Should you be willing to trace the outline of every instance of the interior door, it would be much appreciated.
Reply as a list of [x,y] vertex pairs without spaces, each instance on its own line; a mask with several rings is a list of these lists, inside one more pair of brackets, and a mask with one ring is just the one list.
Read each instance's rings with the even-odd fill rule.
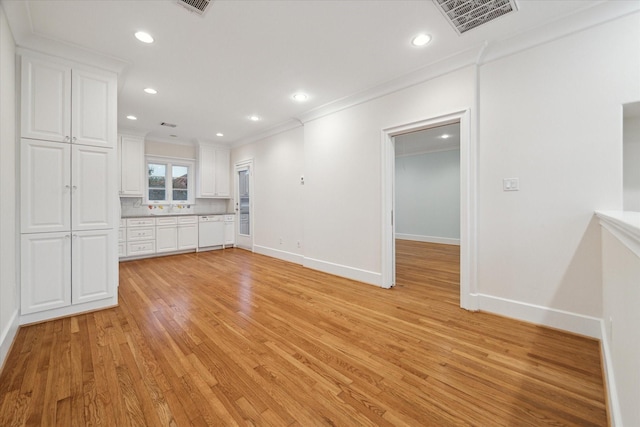
[[253,251],[253,161],[247,161],[235,165],[235,190],[236,230],[236,246]]

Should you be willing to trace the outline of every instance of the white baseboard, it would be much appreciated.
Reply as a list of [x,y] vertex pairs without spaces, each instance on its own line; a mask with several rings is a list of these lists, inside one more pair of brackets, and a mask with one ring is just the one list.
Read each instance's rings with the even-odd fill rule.
[[275,249],[258,245],[254,245],[254,249],[253,252],[263,255],[279,259],[301,265],[303,264],[303,257],[302,255],[280,250]]
[[396,233],[396,239],[416,241],[441,244],[460,245],[460,239],[441,237],[429,236],[408,234]]
[[305,267],[354,280],[377,286],[381,286],[382,281],[382,277],[381,273],[378,273],[356,268],[324,261],[306,257],[304,259],[303,266]]
[[601,345],[604,379],[605,381],[610,425],[611,427],[622,426],[622,417],[620,405],[618,398],[611,351],[609,344],[610,340],[608,336],[604,320],[601,320]]
[[0,338],[0,373],[4,365],[5,361],[17,333],[19,326],[19,311],[16,309],[12,315],[10,320],[8,324],[1,333]]
[[492,296],[483,294],[477,294],[479,310],[493,313],[527,322],[559,329],[597,339],[602,339],[601,319],[589,316],[579,314],[521,302]]
[[116,291],[115,295],[109,298],[65,307],[28,314],[20,315],[20,325],[26,325],[75,315],[100,310],[111,308],[118,306],[118,296]]

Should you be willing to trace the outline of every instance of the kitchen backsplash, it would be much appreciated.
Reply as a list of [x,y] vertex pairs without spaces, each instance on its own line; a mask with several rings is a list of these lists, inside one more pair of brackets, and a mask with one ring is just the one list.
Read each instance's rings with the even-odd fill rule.
[[196,203],[192,204],[168,205],[156,205],[150,206],[143,204],[141,198],[120,198],[121,206],[121,216],[171,215],[180,214],[223,214],[230,211],[229,201],[224,199],[196,199]]

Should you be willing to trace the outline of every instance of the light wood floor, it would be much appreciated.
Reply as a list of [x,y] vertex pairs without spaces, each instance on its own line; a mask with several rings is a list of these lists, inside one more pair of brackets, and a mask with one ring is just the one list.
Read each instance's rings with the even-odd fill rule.
[[183,426],[195,425],[336,426],[446,426],[451,425],[508,426],[549,425],[603,426],[607,424],[598,342],[588,339],[487,314],[467,312],[458,308],[458,247],[398,241],[398,285],[390,291],[347,280],[237,249],[182,255],[121,263],[120,307],[21,328],[0,378],[0,426],[24,425]]

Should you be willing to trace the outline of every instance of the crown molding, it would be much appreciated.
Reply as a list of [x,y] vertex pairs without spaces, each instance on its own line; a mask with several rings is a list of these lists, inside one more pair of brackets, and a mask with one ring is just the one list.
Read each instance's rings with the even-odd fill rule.
[[297,119],[293,118],[275,126],[269,128],[261,132],[235,141],[230,144],[231,148],[235,148],[255,142],[259,141],[278,134],[303,126],[303,122]]

